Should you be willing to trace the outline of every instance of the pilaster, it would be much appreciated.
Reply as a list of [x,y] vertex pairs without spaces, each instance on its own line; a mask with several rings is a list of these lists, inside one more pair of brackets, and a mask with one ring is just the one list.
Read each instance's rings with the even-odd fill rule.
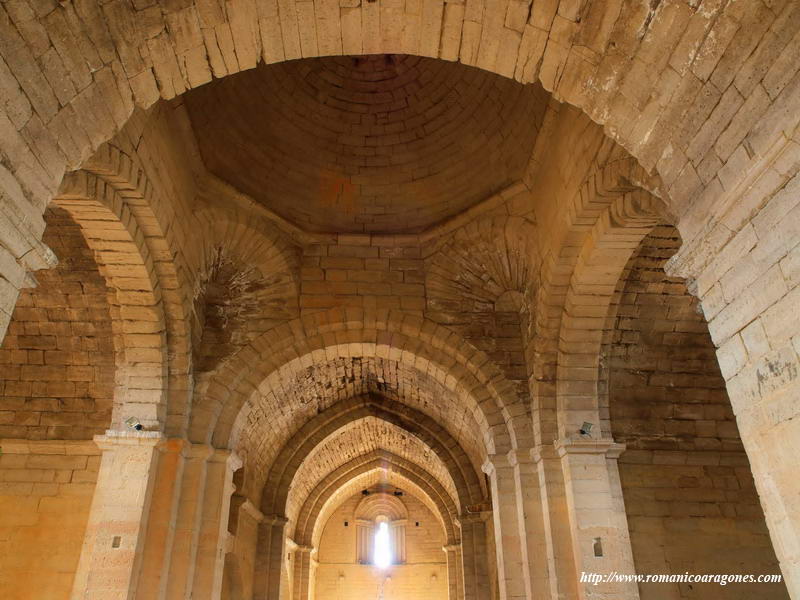
[[286,544],[285,528],[288,521],[286,517],[278,515],[265,515],[260,523],[255,564],[254,587],[253,600],[278,600],[280,596],[281,573]]
[[448,579],[448,600],[462,600],[464,596],[463,582],[462,547],[460,543],[443,546],[442,550],[445,552],[447,565]]
[[489,477],[491,484],[497,560],[499,594],[500,600],[530,600],[532,596],[527,545],[525,538],[524,512],[520,504],[521,495],[516,470],[511,464],[507,455],[490,455],[482,468]]
[[550,579],[555,576],[552,570],[552,563],[548,559],[548,547],[545,532],[545,516],[543,506],[538,468],[531,455],[531,450],[513,450],[508,453],[508,461],[514,471],[519,517],[520,535],[523,542],[523,555],[526,560],[526,574],[529,579],[531,597],[540,600],[548,600],[553,598],[550,587]]
[[203,495],[202,511],[191,600],[210,600],[219,598],[221,592],[227,536],[227,525],[231,496],[234,490],[233,473],[242,466],[242,461],[236,454],[228,450],[215,450],[208,460],[206,472],[206,478]]
[[[622,573],[635,573],[634,565],[617,464],[617,459],[626,447],[609,439],[589,440],[568,439],[556,441],[555,447],[561,459],[565,483],[571,528],[573,554],[578,577],[582,572],[605,573],[615,571]],[[634,583],[621,583],[615,582],[596,585],[589,583],[579,583],[577,592],[580,599],[600,596],[611,597],[622,600],[639,600],[638,586]]]
[[181,600],[190,594],[194,578],[195,562],[202,516],[204,486],[206,477],[207,461],[214,451],[210,445],[195,444],[187,445],[183,453],[183,476],[180,488],[180,495],[176,517],[174,539],[168,559],[167,571],[168,575],[163,582],[160,598],[166,598],[170,600]]
[[488,563],[489,557],[487,542],[486,521],[491,518],[491,513],[486,511],[474,513],[465,513],[458,519],[461,531],[463,592],[465,600],[488,600],[492,597],[489,585]]
[[310,546],[296,545],[292,551],[294,559],[293,564],[294,573],[292,582],[293,586],[292,600],[310,600],[311,596],[313,577],[313,571],[316,565],[316,561],[314,557],[315,549]]
[[132,600],[135,596],[144,550],[145,536],[156,471],[157,447],[165,439],[160,432],[118,431],[108,430],[105,435],[94,437],[95,442],[102,451],[100,467],[81,554],[73,586],[72,600],[100,598]]

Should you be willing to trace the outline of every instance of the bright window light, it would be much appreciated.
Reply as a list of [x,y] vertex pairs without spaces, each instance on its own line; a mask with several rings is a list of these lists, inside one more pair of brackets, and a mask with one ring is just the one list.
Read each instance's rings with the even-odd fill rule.
[[374,540],[374,565],[382,569],[386,569],[390,566],[392,561],[388,525],[386,522],[380,522]]

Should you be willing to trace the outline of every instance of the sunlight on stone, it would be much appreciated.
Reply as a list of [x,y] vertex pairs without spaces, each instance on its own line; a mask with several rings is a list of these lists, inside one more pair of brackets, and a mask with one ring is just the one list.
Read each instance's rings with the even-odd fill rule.
[[387,523],[381,522],[375,535],[374,560],[374,565],[382,569],[388,568],[391,565],[392,559],[390,548],[389,532]]

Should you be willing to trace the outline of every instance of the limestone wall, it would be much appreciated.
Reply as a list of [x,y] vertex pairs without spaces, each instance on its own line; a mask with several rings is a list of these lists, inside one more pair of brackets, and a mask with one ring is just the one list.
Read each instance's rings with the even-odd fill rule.
[[115,349],[111,321],[110,291],[78,226],[63,209],[51,208],[44,214],[47,225],[44,240],[58,256],[59,266],[37,274],[38,287],[23,290],[16,305],[9,328],[0,349],[0,437],[31,439],[90,439],[93,434],[102,433],[110,425],[114,382]]
[[[772,538],[790,589],[800,595],[796,456],[800,453],[798,282],[798,157],[800,6],[788,0],[719,1],[551,1],[389,2],[190,2],[21,2],[0,6],[0,336],[10,331],[2,355],[1,435],[32,438],[88,437],[103,427],[109,395],[71,376],[60,352],[85,351],[48,339],[34,293],[29,295],[30,274],[54,265],[42,218],[67,171],[84,167],[65,192],[94,199],[122,238],[94,249],[136,273],[133,292],[117,294],[133,317],[115,346],[126,384],[115,398],[157,431],[248,452],[252,472],[266,471],[271,453],[316,406],[300,407],[315,381],[282,404],[286,436],[273,440],[274,405],[308,368],[324,359],[334,374],[321,383],[331,399],[351,389],[347,371],[340,377],[334,359],[382,355],[418,374],[429,375],[468,403],[433,415],[475,441],[474,463],[484,460],[483,433],[504,456],[512,447],[541,450],[540,477],[565,544],[558,557],[580,556],[581,514],[567,515],[559,464],[551,442],[574,435],[583,415],[598,416],[600,433],[615,433],[631,447],[621,467],[632,520],[645,517],[711,531],[736,514],[736,547],[741,556],[768,563],[738,434],[747,450]],[[399,53],[455,60],[541,87],[577,108],[564,128],[545,117],[533,166],[522,179],[523,193],[486,199],[492,216],[519,217],[536,224],[544,283],[535,298],[509,278],[495,295],[492,269],[479,270],[477,277],[443,277],[443,288],[417,281],[424,254],[406,240],[336,238],[312,242],[295,228],[276,233],[275,220],[244,198],[191,171],[196,149],[168,121],[185,121],[181,93],[257,65],[316,56]],[[639,185],[659,195],[686,242],[669,270],[690,280],[688,290],[700,297],[704,319],[689,314],[686,293],[658,292],[677,302],[665,312],[637,302],[619,313],[623,365],[616,365],[607,390],[597,388],[600,336],[620,266],[647,226],[634,218],[646,192],[627,193]],[[248,317],[248,333],[194,357],[214,374],[192,372],[192,344],[204,340],[208,276],[204,278],[220,228],[235,240],[247,228],[269,237],[254,286],[280,281],[272,312]],[[677,534],[656,555],[648,555],[633,524],[635,554],[654,562],[695,561],[696,547]],[[716,375],[707,339],[696,358],[675,357],[671,343],[694,350],[701,321],[707,320],[724,382]],[[489,263],[465,260],[481,238],[473,230],[440,271]],[[638,160],[654,177],[630,177],[634,170],[605,166]],[[519,309],[519,321],[482,310],[489,304],[507,314]],[[88,362],[101,385],[110,381],[99,363]],[[511,331],[518,328],[537,340],[523,346]],[[132,524],[136,528],[149,500],[142,495]],[[656,341],[623,338],[643,331],[662,337]],[[618,229],[617,237],[594,235],[605,227]],[[547,131],[564,142],[553,152]],[[726,387],[738,427],[723,400]],[[255,410],[249,400],[273,397]],[[362,377],[380,383],[374,368]],[[140,474],[140,489],[147,489],[148,473]],[[423,400],[440,390],[428,384]]]
[[[761,507],[708,331],[696,299],[689,295],[683,282],[663,274],[663,264],[681,243],[673,227],[657,227],[642,243],[631,260],[620,283],[615,325],[606,352],[608,375],[608,400],[613,438],[628,445],[620,460],[620,475],[635,564],[639,574],[680,573],[737,573],[770,574],[779,572]],[[642,600],[715,597],[720,599],[787,598],[784,585],[719,585],[718,584],[642,584],[640,590]]]
[[0,554],[0,587],[3,598],[10,600],[67,600],[70,596],[73,580],[78,563],[100,462],[100,451],[93,442],[45,441],[31,441],[0,439]]
[[[337,600],[371,600],[376,597],[387,574],[392,578],[382,585],[385,600],[445,600],[447,596],[447,567],[445,553],[442,549],[446,542],[443,530],[437,519],[423,503],[407,494],[401,498],[408,510],[408,519],[406,527],[406,564],[391,567],[384,572],[371,565],[361,565],[356,563],[356,529],[353,517],[355,509],[362,498],[360,493],[344,502],[331,516],[325,525],[318,551],[319,564],[316,570],[315,598]],[[350,524],[345,527],[345,520]]]

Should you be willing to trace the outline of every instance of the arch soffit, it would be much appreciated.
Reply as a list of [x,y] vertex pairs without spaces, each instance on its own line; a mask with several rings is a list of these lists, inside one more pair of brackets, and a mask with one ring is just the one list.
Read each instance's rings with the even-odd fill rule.
[[559,437],[568,438],[577,431],[584,420],[601,426],[601,433],[608,434],[607,424],[603,424],[600,413],[599,398],[600,357],[604,332],[617,286],[627,264],[641,242],[665,216],[660,201],[642,188],[621,194],[613,199],[587,233],[574,265],[566,293],[560,325],[557,365],[557,404],[559,416]]
[[388,400],[370,395],[339,403],[308,422],[286,443],[271,467],[263,488],[261,509],[264,514],[284,514],[292,482],[305,457],[327,438],[350,423],[367,416],[375,417],[396,425],[421,439],[443,462],[455,485],[461,506],[479,502],[483,499],[482,483],[476,472],[470,459],[447,430],[427,416],[399,402]]
[[[664,32],[652,10],[631,19],[600,2],[582,12],[578,10],[559,13],[563,26],[551,35],[552,15],[535,8],[528,26],[524,12],[499,23],[467,21],[464,13],[436,10],[423,19],[416,13],[401,13],[401,21],[370,18],[365,4],[352,9],[331,9],[324,19],[297,19],[295,15],[248,21],[244,27],[232,27],[232,43],[224,48],[211,37],[195,56],[191,68],[177,68],[187,61],[169,35],[158,46],[158,55],[149,68],[141,59],[153,45],[143,30],[128,35],[110,24],[98,25],[121,52],[108,54],[105,67],[90,80],[89,93],[99,98],[103,89],[107,104],[102,106],[88,136],[61,149],[52,177],[57,179],[64,169],[74,166],[123,126],[136,106],[146,109],[162,98],[168,100],[216,79],[255,67],[259,62],[274,63],[307,57],[399,53],[456,61],[524,83],[537,81],[557,99],[580,108],[598,122],[605,125],[609,135],[641,158],[649,168],[656,164],[669,140],[663,135],[643,135],[655,129],[658,134],[688,113],[671,106],[666,96],[629,104],[630,111],[612,110],[624,78],[632,71],[624,66],[650,64],[645,42]],[[62,124],[65,116],[78,110],[79,99],[74,99],[59,111],[58,105],[50,107]],[[651,106],[658,101],[670,107],[658,121],[649,117]],[[689,44],[675,60],[692,62],[694,47]],[[48,187],[46,182],[28,186],[37,195],[47,194]],[[761,16],[756,11],[739,16],[747,23]],[[164,10],[162,27],[169,29],[171,13]],[[712,21],[724,14],[724,8],[703,17]],[[123,76],[114,84],[114,73],[136,73],[129,80]],[[72,43],[78,48],[86,34],[81,31]],[[636,121],[648,114],[649,129]],[[605,52],[611,43],[625,52]],[[663,87],[662,94],[671,93],[677,84]],[[219,15],[221,25],[231,19],[224,12]],[[554,34],[559,43],[544,43]],[[588,48],[594,59],[587,61],[585,54]],[[51,120],[43,113],[40,120],[46,124]],[[402,22],[404,34],[399,36],[398,22]],[[497,52],[498,48],[510,48],[511,52]],[[83,80],[86,73],[72,75]]]
[[617,158],[595,168],[572,197],[570,204],[563,212],[566,217],[552,233],[550,249],[545,252],[542,263],[541,290],[536,299],[538,304],[532,312],[538,334],[534,341],[536,346],[534,371],[544,375],[534,382],[536,401],[534,405],[535,434],[539,443],[550,443],[559,436],[559,409],[556,391],[547,383],[555,380],[561,352],[549,348],[560,348],[565,303],[579,259],[583,254],[583,248],[605,213],[607,223],[611,222],[610,206],[616,202],[624,202],[625,194],[629,195],[628,201],[647,207],[662,219],[671,220],[665,205],[659,197],[663,192],[659,177],[650,175],[633,157]]
[[[135,159],[110,144],[103,144],[80,171],[69,173],[63,180],[53,202],[69,211],[80,225],[111,287],[115,290],[123,321],[139,319],[144,322],[138,329],[117,322],[123,342],[127,376],[123,375],[127,410],[147,425],[178,436],[187,429],[190,406],[188,379],[191,363],[187,315],[189,302],[184,276],[186,271],[182,253],[171,228],[161,226],[171,221],[172,209],[157,192]],[[158,344],[152,336],[161,336]]]
[[341,503],[341,492],[349,487],[362,485],[361,482],[377,471],[384,471],[399,478],[417,494],[419,499],[439,518],[450,543],[455,543],[459,538],[457,525],[458,509],[454,501],[440,484],[425,470],[414,464],[388,452],[378,451],[361,456],[338,468],[319,483],[305,501],[299,511],[295,531],[295,539],[298,543],[314,546],[318,545],[324,527],[331,514]]
[[[144,235],[123,197],[101,179],[86,171],[77,171],[65,178],[59,193],[53,200],[53,204],[67,211],[80,227],[87,244],[92,250],[100,272],[113,292],[116,305],[111,312],[112,329],[115,337],[115,388],[112,427],[121,428],[125,417],[136,416],[145,427],[162,429],[166,415],[168,358],[166,345],[167,335],[161,288],[156,274],[149,267],[152,263],[150,248],[144,242]],[[139,321],[135,329],[129,328],[125,322],[131,318]]]
[[230,446],[233,425],[244,404],[270,376],[280,376],[311,366],[314,362],[342,357],[379,357],[404,363],[430,375],[462,397],[469,399],[470,409],[483,431],[487,453],[506,452],[515,447],[514,426],[514,405],[519,403],[514,387],[490,361],[489,357],[452,331],[429,320],[397,311],[336,308],[302,317],[269,330],[246,347],[209,383],[205,395],[194,408],[190,437],[196,441],[211,441],[218,446]]
[[385,516],[390,520],[400,520],[408,518],[408,510],[404,503],[397,497],[386,492],[381,492],[364,496],[357,506],[354,512],[354,518],[359,519],[374,520],[381,516]]

